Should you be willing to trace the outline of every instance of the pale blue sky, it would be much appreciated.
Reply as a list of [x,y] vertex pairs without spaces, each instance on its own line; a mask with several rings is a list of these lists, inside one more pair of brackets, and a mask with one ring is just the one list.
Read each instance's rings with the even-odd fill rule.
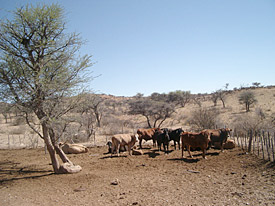
[[82,38],[87,40],[87,44],[82,48],[81,53],[93,55],[93,61],[97,63],[92,68],[94,76],[102,75],[90,82],[90,87],[98,93],[112,94],[118,96],[132,96],[138,93],[142,93],[147,96],[154,92],[163,93],[178,90],[191,91],[191,93],[209,93],[222,88],[227,82],[231,88],[250,85],[254,82],[259,82],[263,85],[275,85],[275,0],[269,0],[96,0],[0,0],[1,17],[7,16],[7,12],[28,3],[36,4],[37,2],[52,3],[58,3],[64,8],[67,21],[68,32],[75,31],[81,34]]

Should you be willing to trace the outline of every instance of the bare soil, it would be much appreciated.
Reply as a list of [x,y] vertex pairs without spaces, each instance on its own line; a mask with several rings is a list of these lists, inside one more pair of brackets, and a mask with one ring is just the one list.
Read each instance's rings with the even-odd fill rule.
[[83,170],[78,174],[57,175],[53,174],[49,156],[41,149],[0,150],[0,206],[10,205],[94,205],[98,206],[103,205],[208,205],[275,205],[275,175],[274,164],[259,159],[252,155],[245,154],[238,148],[221,153],[217,150],[212,149],[208,151],[207,160],[202,159],[201,152],[193,152],[194,158],[181,158],[181,150],[172,151],[167,155],[150,148],[144,149],[145,154],[141,156],[129,156],[125,153],[120,157],[111,157],[107,152],[107,147],[95,147],[89,149],[88,153],[68,156],[74,163],[82,166]]

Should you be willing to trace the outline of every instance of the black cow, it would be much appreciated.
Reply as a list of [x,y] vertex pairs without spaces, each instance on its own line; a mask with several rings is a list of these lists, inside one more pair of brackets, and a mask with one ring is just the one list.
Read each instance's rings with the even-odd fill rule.
[[181,133],[185,132],[180,128],[174,130],[170,129],[168,133],[170,138],[170,142],[172,139],[174,142],[174,146],[176,151],[176,142],[178,143],[178,147],[180,151],[180,137]]
[[164,151],[165,153],[168,152],[169,146],[170,136],[169,138],[168,130],[169,129],[166,128],[162,129],[158,131],[157,132],[156,136],[157,144],[160,152],[161,148],[162,143],[163,145]]

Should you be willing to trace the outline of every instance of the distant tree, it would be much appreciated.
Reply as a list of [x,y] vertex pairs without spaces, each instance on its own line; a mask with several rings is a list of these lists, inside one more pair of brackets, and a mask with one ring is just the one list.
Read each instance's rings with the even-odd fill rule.
[[[13,20],[1,20],[0,29],[0,97],[3,101],[15,104],[18,109],[25,114],[26,121],[29,125],[44,141],[49,152],[53,168],[55,173],[71,173],[80,171],[81,167],[72,163],[60,148],[57,141],[58,138],[52,125],[67,113],[77,106],[79,90],[85,81],[84,76],[87,68],[91,66],[90,60],[92,56],[79,56],[78,51],[83,43],[78,34],[73,33],[69,34],[64,33],[66,26],[62,8],[57,5],[54,4],[50,5],[28,6],[20,8],[15,11]],[[30,114],[35,114],[41,126],[42,131],[34,126],[29,119]],[[64,164],[60,164],[56,154],[58,154]]]
[[223,105],[223,108],[227,107],[225,106],[225,102],[227,93],[227,88],[228,90],[229,83],[226,83],[225,87],[224,85],[224,89],[220,89],[216,91],[211,94],[211,99],[213,102],[215,107],[217,104],[218,99],[220,99]]
[[225,107],[225,103],[226,91],[224,90],[218,90],[217,93],[219,98],[222,102],[223,106],[224,109]]
[[174,105],[166,103],[167,102],[157,101],[153,100],[147,97],[148,98],[143,97],[145,98],[141,98],[133,99],[129,104],[129,114],[134,115],[141,115],[145,117],[149,128],[156,127],[160,127],[167,118],[171,117],[171,115],[175,112],[174,107]]
[[84,96],[83,94],[82,100],[80,106],[81,113],[84,114],[84,112],[87,116],[89,113],[89,116],[94,116],[97,123],[97,127],[101,127],[101,121],[103,114],[103,109],[101,106],[104,101],[104,100],[100,95],[94,94],[85,94]]
[[262,84],[258,82],[257,82],[253,82],[252,85],[256,87],[258,87]]
[[208,109],[203,107],[199,107],[199,108],[193,111],[188,121],[189,123],[190,124],[194,126],[196,130],[210,129],[215,128],[216,120],[217,117],[219,113],[218,110],[214,109]]
[[256,100],[254,93],[250,91],[246,91],[242,92],[239,96],[239,103],[241,104],[245,104],[246,112],[249,112],[250,111],[250,107],[252,104],[257,102],[257,98]]
[[219,95],[217,91],[215,93],[214,91],[211,95],[211,99],[214,104],[214,106],[217,106],[217,102],[219,97]]
[[138,93],[134,96],[132,97],[136,98],[140,98],[144,97],[144,94],[140,93]]
[[168,101],[173,103],[178,106],[183,107],[188,103],[189,103],[191,99],[191,95],[190,91],[183,91],[177,90],[173,92],[170,92],[168,95]]
[[5,120],[5,123],[8,123],[8,118],[10,114],[11,110],[11,105],[7,104],[9,103],[0,102],[0,112],[3,116]]
[[162,102],[160,101],[164,102],[167,101],[167,95],[164,93],[161,94],[156,92],[154,93],[153,93],[148,97],[151,99],[155,101],[157,101]]

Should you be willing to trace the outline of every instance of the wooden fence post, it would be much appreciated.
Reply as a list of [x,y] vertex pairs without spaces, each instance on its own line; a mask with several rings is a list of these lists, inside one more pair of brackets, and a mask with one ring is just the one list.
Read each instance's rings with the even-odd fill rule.
[[247,133],[245,136],[245,141],[244,139],[245,143],[245,147],[244,145],[245,151],[246,153],[247,151]]
[[8,149],[10,149],[10,135],[8,135]]
[[263,146],[264,142],[263,144],[264,140],[264,131],[262,131],[263,136],[262,134],[261,138],[261,142],[263,154],[263,160],[264,158],[264,144]]
[[[257,144],[258,156],[260,156],[260,150],[259,145],[260,139],[258,138]],[[258,137],[258,132],[260,135],[260,132],[258,131],[257,135]]]
[[275,160],[274,155],[275,157],[274,150],[274,140],[273,142],[274,137],[272,138],[271,136],[271,146],[272,150],[273,162],[274,162]]
[[270,162],[270,157],[269,144],[269,140],[270,136],[269,135],[269,131],[267,134],[266,143],[266,147],[268,155],[268,159]]
[[243,145],[243,137],[240,137],[240,141],[242,150],[244,150]]
[[251,153],[252,146],[252,142],[253,138],[252,130],[250,130],[248,135],[249,139],[248,144],[248,152]]

